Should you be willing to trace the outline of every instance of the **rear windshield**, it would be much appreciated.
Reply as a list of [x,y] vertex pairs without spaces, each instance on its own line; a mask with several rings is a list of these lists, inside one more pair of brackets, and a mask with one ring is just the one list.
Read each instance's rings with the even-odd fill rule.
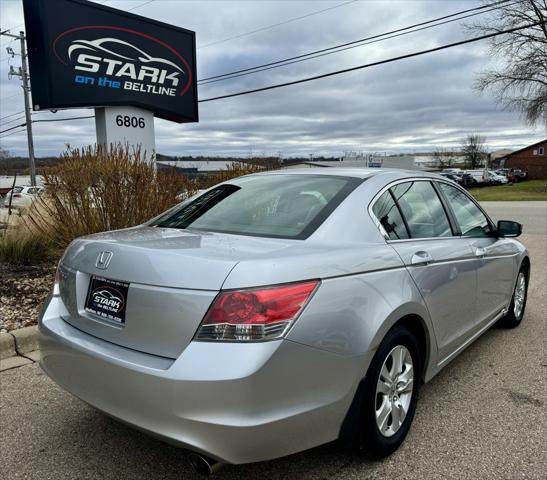
[[181,206],[155,221],[152,225],[169,228],[191,229],[266,237],[303,239],[311,235],[349,193],[364,180],[351,177],[320,175],[287,175],[261,175],[241,178],[230,183],[220,185],[195,198],[181,204]]

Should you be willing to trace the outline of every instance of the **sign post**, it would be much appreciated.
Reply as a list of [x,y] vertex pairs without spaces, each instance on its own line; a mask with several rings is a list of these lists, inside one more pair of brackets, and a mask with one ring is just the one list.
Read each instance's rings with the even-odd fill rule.
[[141,159],[145,159],[148,162],[155,163],[155,146],[154,115],[150,111],[134,107],[97,107],[95,110],[95,121],[97,137],[97,144],[108,148],[112,145],[123,144],[121,145],[139,146],[141,155]]

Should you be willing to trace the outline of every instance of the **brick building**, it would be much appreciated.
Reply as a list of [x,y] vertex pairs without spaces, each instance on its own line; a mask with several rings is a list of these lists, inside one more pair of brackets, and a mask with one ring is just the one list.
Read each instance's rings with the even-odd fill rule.
[[528,179],[547,179],[547,139],[511,153],[505,156],[504,168],[513,168],[525,170],[528,172]]

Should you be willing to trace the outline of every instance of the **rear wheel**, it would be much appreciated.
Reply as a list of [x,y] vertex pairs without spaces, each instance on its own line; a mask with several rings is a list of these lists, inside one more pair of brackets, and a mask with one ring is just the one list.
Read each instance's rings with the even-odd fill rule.
[[365,379],[361,409],[361,427],[358,445],[364,454],[373,458],[383,458],[395,451],[403,442],[410,428],[415,412],[418,392],[421,379],[421,363],[417,341],[410,330],[403,326],[396,326],[387,334],[377,351],[370,366]]
[[511,302],[508,313],[499,320],[499,325],[508,328],[514,328],[521,324],[524,313],[526,304],[528,283],[528,269],[526,266],[522,266],[518,274]]

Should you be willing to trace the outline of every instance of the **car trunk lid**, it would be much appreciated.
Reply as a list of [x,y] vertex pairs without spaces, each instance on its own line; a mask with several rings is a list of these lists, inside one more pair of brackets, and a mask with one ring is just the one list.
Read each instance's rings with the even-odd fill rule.
[[[77,328],[99,338],[139,351],[176,359],[192,339],[201,321],[229,273],[241,259],[286,247],[289,241],[264,239],[151,227],[143,227],[90,236],[76,241],[67,249],[60,266],[60,294],[68,312],[65,321]],[[106,310],[95,301],[105,302]],[[107,314],[111,306],[113,314]]]

